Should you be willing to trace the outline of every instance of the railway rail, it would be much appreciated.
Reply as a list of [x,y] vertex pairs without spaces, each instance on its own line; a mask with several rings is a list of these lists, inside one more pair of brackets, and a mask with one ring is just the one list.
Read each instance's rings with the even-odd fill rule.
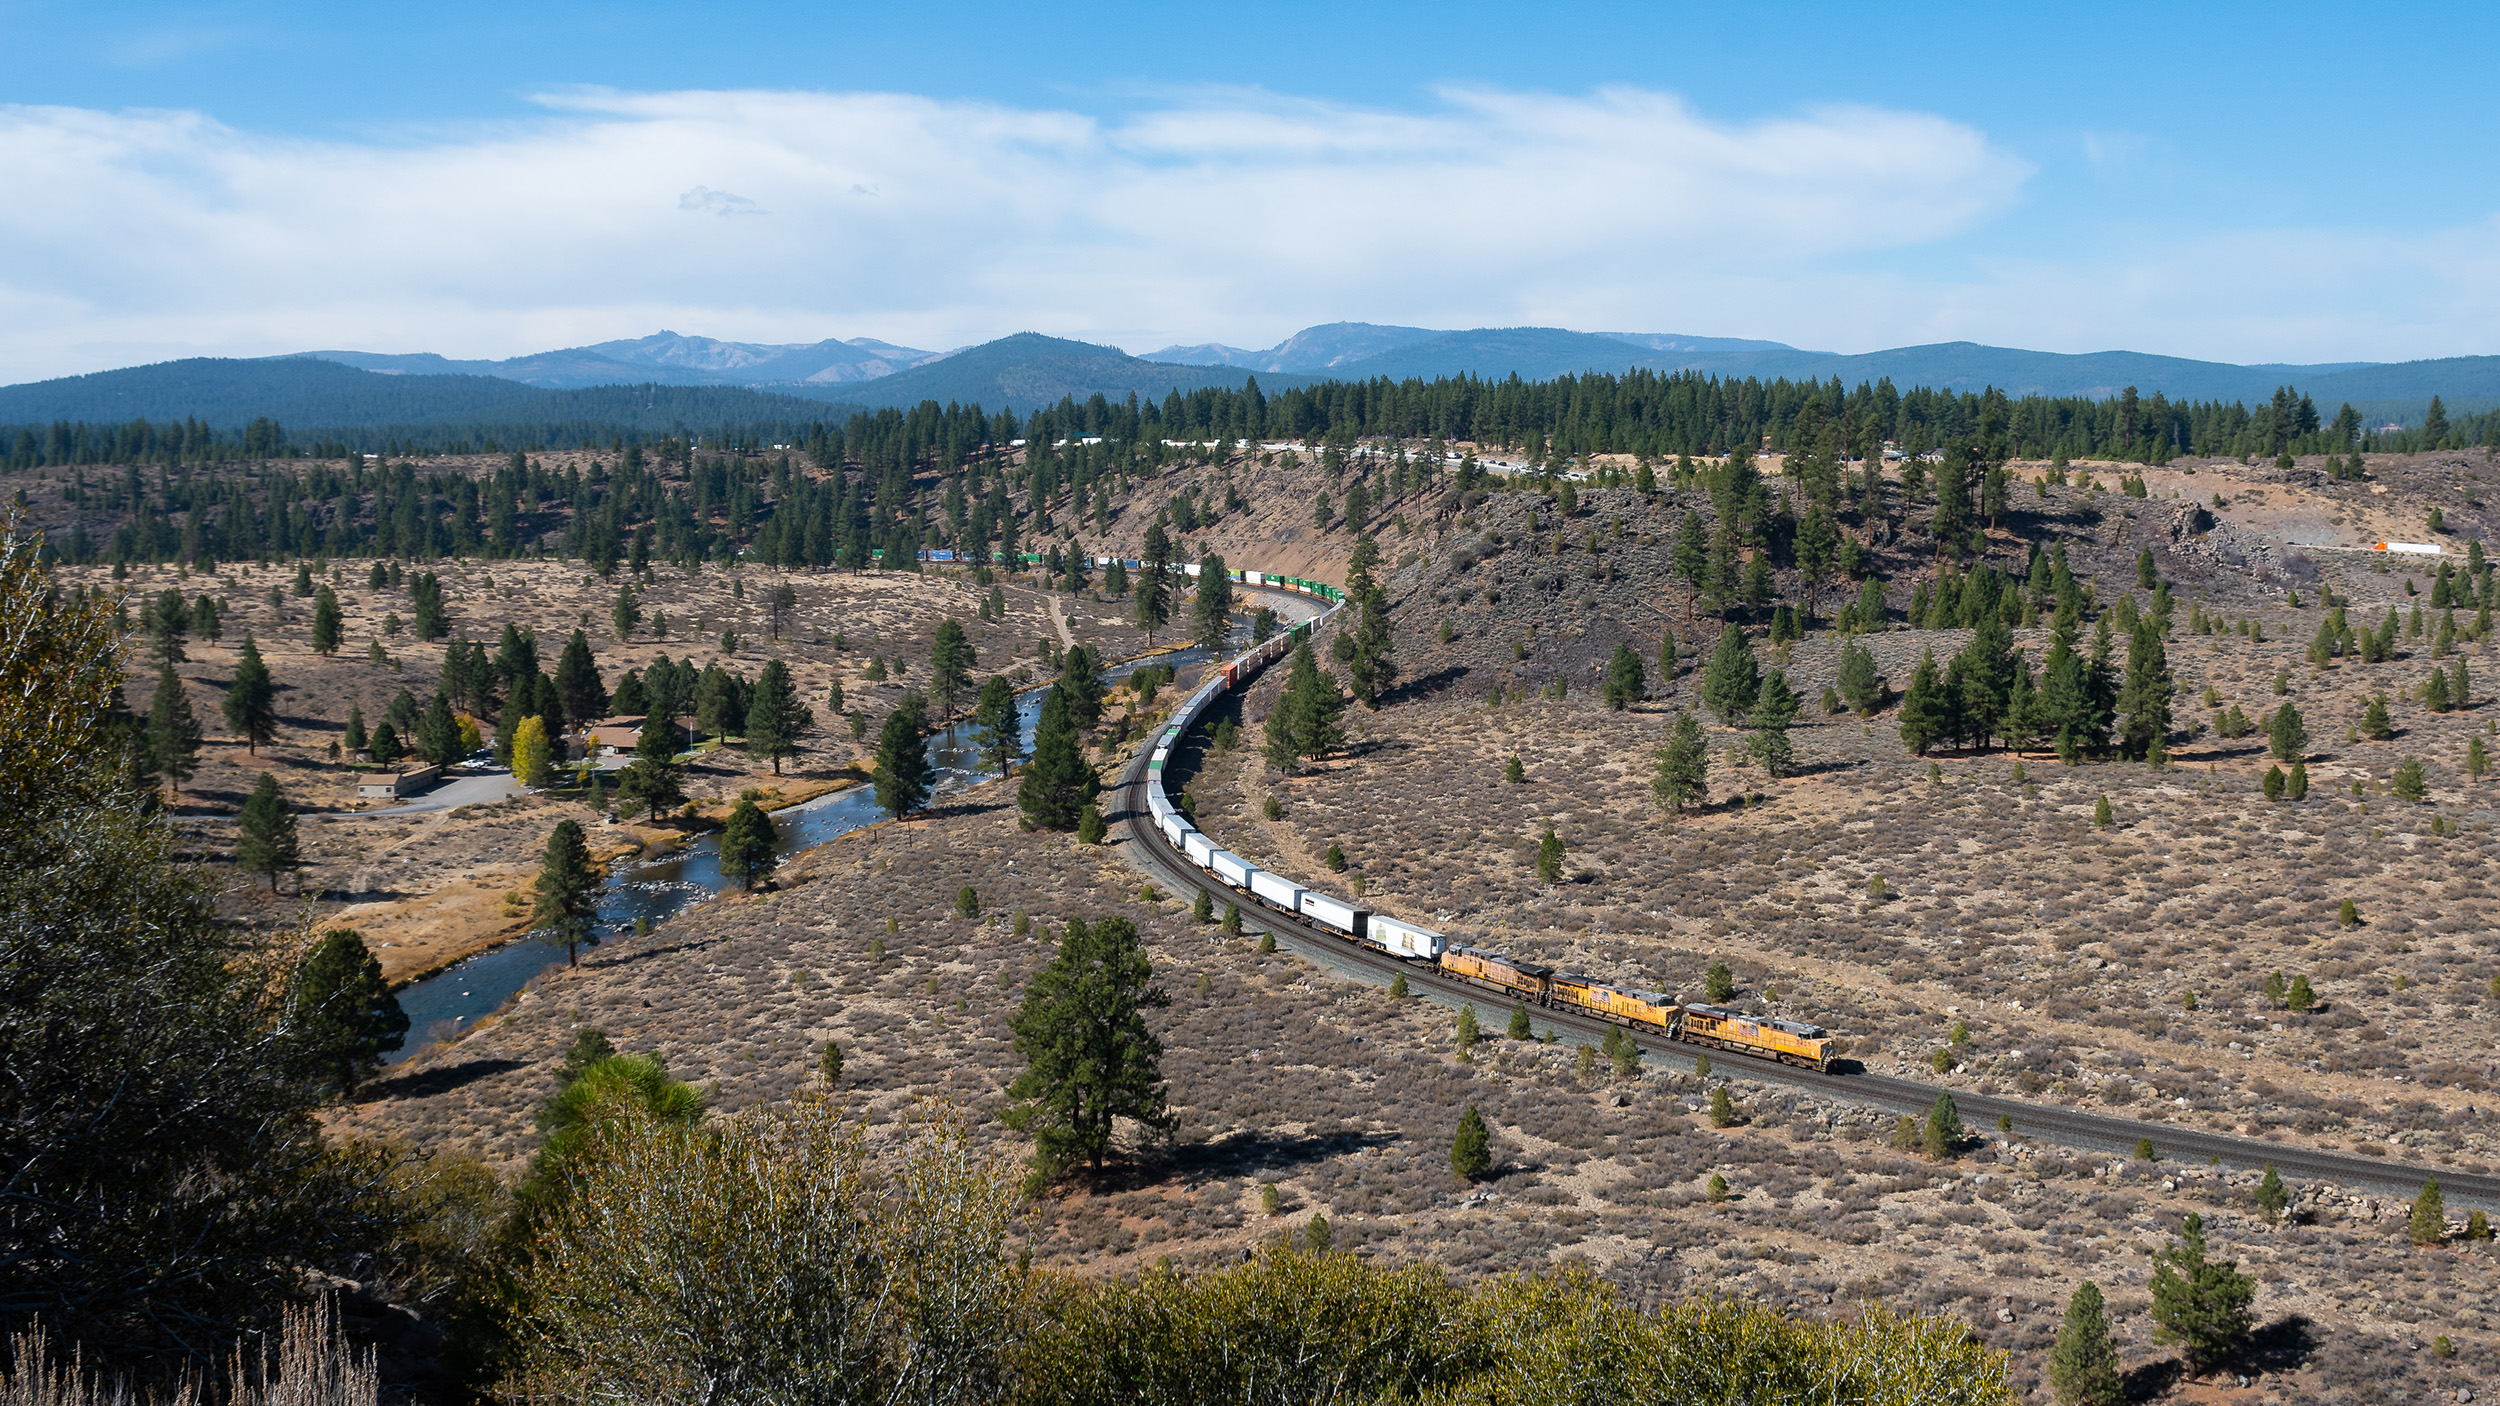
[[[1916,1116],[1926,1113],[1939,1093],[1951,1092],[1965,1123],[1991,1128],[2003,1117],[2016,1137],[2125,1158],[2149,1138],[2160,1158],[2171,1164],[2216,1164],[2248,1171],[2272,1165],[2284,1176],[2328,1181],[2377,1193],[2410,1196],[2435,1177],[2449,1203],[2500,1210],[2500,1177],[2215,1133],[1958,1090],[1844,1066],[1829,1073],[1798,1069],[1746,1053],[1714,1051],[1714,1069]],[[1479,987],[1444,975],[1429,964],[1408,961],[1360,944],[1247,892],[1225,888],[1245,919],[1272,934],[1280,944],[1339,973],[1386,987],[1394,976],[1405,975],[1410,989],[1453,1008],[1486,995]],[[1152,740],[1124,768],[1116,785],[1117,809],[1108,818],[1124,862],[1178,894],[1210,887],[1210,878],[1151,823],[1146,795]],[[1595,1044],[1611,1030],[1632,1038],[1644,1053],[1691,1067],[1692,1046],[1562,1008],[1539,1007],[1531,1018],[1560,1033]]]

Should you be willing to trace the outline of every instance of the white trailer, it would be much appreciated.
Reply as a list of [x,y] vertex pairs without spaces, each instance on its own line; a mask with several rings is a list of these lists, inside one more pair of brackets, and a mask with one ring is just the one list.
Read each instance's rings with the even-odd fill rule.
[[1373,914],[1368,921],[1368,936],[1375,944],[1394,955],[1424,960],[1436,960],[1447,947],[1447,939],[1441,934],[1383,915]]
[[1263,869],[1252,872],[1249,886],[1255,896],[1286,911],[1300,913],[1304,889],[1283,877]]
[[1158,821],[1159,827],[1170,844],[1176,848],[1183,847],[1186,836],[1192,832],[1189,826],[1174,812],[1167,811]]
[[1305,890],[1299,907],[1302,914],[1332,928],[1358,938],[1364,935],[1367,912],[1332,897]]
[[1215,850],[1210,855],[1208,866],[1228,884],[1237,889],[1248,887],[1252,877],[1259,871],[1245,860],[1229,851]]
[[1192,829],[1186,832],[1181,842],[1184,853],[1190,862],[1203,868],[1207,866],[1215,847],[1210,839],[1201,832]]

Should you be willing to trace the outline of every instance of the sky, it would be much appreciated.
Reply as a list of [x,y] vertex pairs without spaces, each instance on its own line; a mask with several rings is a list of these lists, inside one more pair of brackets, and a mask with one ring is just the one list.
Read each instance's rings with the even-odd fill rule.
[[2387,361],[2500,352],[2500,112],[2486,96],[2500,6],[2314,5],[1413,5],[645,4],[0,3],[11,58],[0,85],[0,383],[194,355],[265,355],[325,347],[493,358],[667,330],[766,343],[865,337],[942,350],[1028,329],[1145,351],[1175,343],[1267,347],[1309,324],[1346,320],[1446,327],[1530,325],[1759,338],[1843,353],[1960,339],[2057,351],[2135,350],[2239,362]]

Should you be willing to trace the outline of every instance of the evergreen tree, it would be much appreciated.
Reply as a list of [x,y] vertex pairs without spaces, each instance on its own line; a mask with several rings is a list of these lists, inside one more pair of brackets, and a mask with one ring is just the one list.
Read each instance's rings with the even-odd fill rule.
[[2157,1341],[2183,1346],[2191,1372],[2201,1374],[2234,1352],[2249,1331],[2254,1282],[2238,1272],[2234,1261],[2209,1261],[2201,1216],[2190,1214],[2184,1220],[2180,1241],[2156,1254],[2151,1294]]
[[1508,1021],[1506,1032],[1508,1038],[1517,1041],[1528,1041],[1534,1038],[1532,1021],[1523,1000],[1516,1000]]
[[2409,1234],[2415,1245],[2434,1246],[2444,1242],[2447,1233],[2443,1194],[2435,1178],[2425,1182],[2412,1207],[2409,1219]]
[[931,677],[927,693],[943,724],[951,730],[956,708],[971,691],[975,651],[959,622],[949,617],[939,623],[934,634],[931,652]]
[[1013,687],[1003,675],[992,675],[983,685],[972,718],[972,739],[976,748],[1001,777],[1009,775],[1022,756],[1021,730]]
[[2005,734],[2020,664],[2012,649],[2011,633],[2000,611],[1991,610],[1979,620],[1972,639],[1954,658],[1961,674],[1955,693],[1961,734],[1984,745],[1989,737]]
[[776,775],[781,774],[783,759],[800,754],[799,738],[814,728],[813,712],[801,702],[793,679],[782,659],[768,659],[758,673],[744,724],[746,748],[749,754],[771,757]]
[[2394,733],[2384,694],[2371,696],[2366,708],[2360,730],[2365,737],[2381,741],[2392,740]]
[[2149,617],[2139,620],[2130,635],[2125,678],[2116,703],[2122,718],[2122,747],[2129,756],[2148,759],[2163,746],[2172,721],[2171,706],[2175,691],[2159,626]]
[[1320,668],[1307,638],[1298,642],[1292,656],[1287,683],[1264,724],[1265,753],[1270,763],[1282,770],[1294,770],[1303,759],[1321,756],[1341,746],[1344,740],[1343,712],[1344,701],[1335,677]]
[[1536,871],[1540,882],[1550,885],[1559,882],[1562,876],[1566,851],[1565,844],[1550,825],[1539,839],[1536,861]]
[[178,797],[184,782],[196,773],[203,732],[190,705],[184,684],[169,661],[160,664],[155,698],[139,741],[147,762],[143,770],[168,777],[174,795]]
[[1601,699],[1607,708],[1613,711],[1624,711],[1630,703],[1641,700],[1647,694],[1641,657],[1626,643],[1619,643],[1608,660],[1601,689]]
[[2309,740],[2303,717],[2290,701],[2286,700],[2268,717],[2266,727],[2269,743],[2269,753],[2274,759],[2284,762],[2298,762],[2304,760]]
[[1171,552],[1169,540],[1160,522],[1149,524],[1144,534],[1139,577],[1132,589],[1132,600],[1137,626],[1146,633],[1150,648],[1154,633],[1170,621],[1172,610],[1169,564]]
[[926,754],[925,702],[917,692],[906,692],[882,724],[875,756],[874,785],[878,806],[898,820],[919,809],[928,799],[932,782],[932,772]]
[[1076,825],[1099,783],[1091,764],[1086,760],[1064,687],[1055,684],[1045,697],[1037,725],[1032,760],[1027,764],[1018,791],[1018,802],[1025,828],[1067,831]]
[[1701,685],[1701,700],[1728,726],[1736,726],[1752,709],[1760,689],[1760,678],[1751,645],[1743,630],[1732,622],[1725,625]]
[[370,740],[361,712],[361,706],[351,704],[351,711],[344,730],[343,745],[345,749],[352,752],[365,750]]
[[[2269,1225],[2278,1222],[2289,1203],[2289,1196],[2274,1166],[2270,1162],[2266,1167],[2264,1176],[2254,1195],[2254,1203]],[[2278,974],[2270,979],[2279,985],[2280,979]]]
[[2425,765],[2419,758],[2407,757],[2400,762],[2390,775],[2389,782],[2391,793],[2400,799],[2419,803],[2427,798],[2427,778]]
[[1950,1094],[1940,1093],[1932,1106],[1922,1130],[1921,1148],[1929,1157],[1942,1159],[1951,1156],[1964,1135],[1957,1108]]
[[585,634],[575,629],[559,659],[555,682],[565,717],[571,728],[580,729],[609,714],[609,700]]
[[535,896],[531,928],[543,940],[566,946],[569,965],[578,965],[578,946],[597,944],[596,913],[602,878],[592,864],[581,825],[567,818],[557,824],[546,845],[541,870],[533,885]]
[[1380,554],[1376,541],[1366,534],[1359,538],[1349,559],[1346,598],[1351,608],[1352,624],[1338,635],[1334,648],[1335,656],[1347,666],[1347,683],[1355,698],[1373,710],[1397,672],[1391,656],[1395,642],[1386,594],[1371,574]]
[[1766,675],[1759,689],[1756,702],[1747,719],[1752,734],[1748,741],[1748,750],[1773,778],[1787,776],[1792,768],[1792,752],[1786,733],[1800,712],[1799,701],[1787,682],[1784,671],[1775,669]]
[[1057,683],[1064,692],[1068,719],[1079,732],[1089,732],[1099,724],[1107,691],[1098,657],[1090,647],[1079,645],[1069,649],[1063,657]]
[[1707,747],[1700,724],[1689,710],[1680,710],[1670,727],[1666,740],[1655,751],[1656,764],[1652,791],[1662,809],[1678,812],[1707,800]]
[[335,654],[341,644],[342,616],[337,596],[327,584],[320,587],[316,596],[311,633],[312,646],[317,653],[326,657]]
[[415,633],[420,640],[431,642],[444,636],[448,631],[443,592],[439,579],[433,572],[427,572],[417,578],[411,588]]
[[300,848],[296,821],[287,808],[273,774],[264,772],[241,808],[238,819],[237,866],[246,872],[266,874],[274,894],[279,872],[300,864]]
[[148,605],[143,618],[150,637],[152,654],[161,663],[180,663],[189,661],[183,642],[190,625],[190,613],[178,588],[169,588]]
[[774,820],[751,800],[741,799],[728,817],[720,844],[720,866],[723,876],[741,880],[743,887],[750,890],[777,865],[777,831]]
[[2051,1391],[2059,1406],[2123,1406],[2126,1397],[2119,1370],[2120,1363],[2106,1317],[2103,1296],[2094,1281],[2086,1280],[2074,1291],[2049,1358],[2047,1374]]
[[278,719],[274,704],[275,687],[253,637],[247,632],[223,706],[223,715],[230,729],[247,740],[247,753],[256,755],[258,746],[274,741],[278,732]]
[[1221,654],[1224,650],[1235,605],[1235,591],[1227,565],[1220,555],[1210,552],[1202,558],[1193,610],[1196,639],[1210,654]]
[[[663,716],[647,715],[633,750],[633,760],[618,779],[617,796],[632,802],[656,817],[685,802],[680,772],[676,763],[678,744],[674,725]],[[603,808],[594,795],[593,810]]]
[[1128,918],[1110,915],[1090,924],[1071,918],[1053,962],[1034,977],[1009,1024],[1027,1067],[1007,1091],[1019,1103],[1005,1115],[1011,1127],[1037,1133],[1036,1171],[1044,1179],[1056,1178],[1082,1161],[1098,1173],[1110,1148],[1115,1118],[1125,1117],[1160,1132],[1173,1124],[1165,1108],[1165,1085],[1157,1068],[1162,1046],[1145,1022],[1144,1011],[1168,1007],[1169,996],[1157,985],[1141,937]]
[[1883,703],[1883,687],[1871,651],[1854,642],[1843,642],[1837,668],[1836,688],[1843,700],[1862,717],[1870,717]]
[[376,766],[390,769],[396,774],[404,754],[403,747],[396,730],[390,721],[385,720],[375,730],[370,740],[367,754]]
[[291,993],[298,1037],[307,1060],[332,1072],[343,1090],[351,1091],[377,1070],[383,1055],[402,1047],[411,1022],[382,978],[381,967],[358,932],[335,928],[322,934],[299,966]]
[[1492,1168],[1489,1129],[1477,1108],[1471,1103],[1463,1113],[1453,1140],[1450,1159],[1453,1172],[1462,1180],[1475,1181],[1489,1174]]
[[1948,735],[1950,720],[1944,683],[1930,649],[1923,651],[1921,660],[1902,698],[1898,712],[1900,737],[1915,755],[1924,756]]

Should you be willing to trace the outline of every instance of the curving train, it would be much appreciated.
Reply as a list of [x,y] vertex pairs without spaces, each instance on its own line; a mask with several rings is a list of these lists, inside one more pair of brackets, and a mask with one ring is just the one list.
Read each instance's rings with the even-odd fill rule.
[[1176,709],[1149,755],[1145,785],[1150,820],[1175,851],[1216,882],[1364,946],[1540,1007],[1567,1009],[1676,1040],[1826,1072],[1837,1055],[1837,1043],[1821,1026],[1759,1016],[1713,1005],[1681,1002],[1667,993],[1623,989],[1492,951],[1456,943],[1436,932],[1299,885],[1218,846],[1174,806],[1164,790],[1165,763],[1188,730],[1228,691],[1248,685],[1267,665],[1285,656],[1344,604],[1341,592],[1320,582],[1249,572],[1234,572],[1243,583],[1313,595],[1329,603],[1317,620],[1298,624],[1222,665]]

